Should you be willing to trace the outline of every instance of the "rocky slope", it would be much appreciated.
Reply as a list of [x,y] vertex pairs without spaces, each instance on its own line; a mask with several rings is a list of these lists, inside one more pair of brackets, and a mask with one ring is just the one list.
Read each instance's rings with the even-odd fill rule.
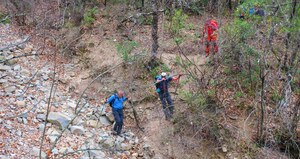
[[[36,54],[39,50],[34,44],[26,43],[11,47],[0,52],[0,132],[0,159],[23,158],[38,158],[41,140],[45,128],[45,138],[42,150],[42,155],[45,159],[47,155],[52,158],[139,158],[151,158],[155,156],[154,152],[149,145],[128,129],[124,129],[122,136],[113,136],[110,131],[113,120],[111,113],[104,106],[100,106],[96,97],[90,97],[86,94],[79,104],[80,113],[76,114],[75,110],[80,94],[78,91],[74,91],[74,86],[70,84],[74,80],[79,78],[84,79],[80,73],[81,70],[75,65],[67,62],[61,57],[56,58],[57,65],[55,77],[54,76],[54,60],[53,56],[31,56],[16,58],[16,57],[25,54]],[[0,48],[19,41],[22,41],[22,37],[15,35],[12,26],[0,24]],[[55,81],[51,96],[50,111],[47,122],[45,127],[46,113],[54,77]],[[51,150],[53,144],[57,145]]]

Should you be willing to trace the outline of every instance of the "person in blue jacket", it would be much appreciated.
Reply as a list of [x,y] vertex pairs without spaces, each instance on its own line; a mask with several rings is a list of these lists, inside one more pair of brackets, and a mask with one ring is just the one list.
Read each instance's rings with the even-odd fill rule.
[[[169,84],[172,80],[179,80],[179,79],[181,75],[179,75],[176,77],[168,77],[166,73],[164,72],[162,72],[160,76],[156,76],[156,80],[155,85],[156,83],[156,91],[159,95],[159,97],[161,101],[163,107],[163,111],[165,115],[166,120],[168,120],[173,117],[174,109],[173,103],[169,92],[168,90]],[[166,105],[168,102],[168,108]]]
[[123,103],[129,99],[125,97],[123,92],[122,90],[118,90],[117,94],[115,94],[111,95],[107,101],[106,100],[105,104],[109,103],[111,105],[113,114],[115,120],[115,124],[113,128],[113,132],[111,132],[115,135],[120,135],[121,133],[122,128],[123,124],[124,115],[123,114]]

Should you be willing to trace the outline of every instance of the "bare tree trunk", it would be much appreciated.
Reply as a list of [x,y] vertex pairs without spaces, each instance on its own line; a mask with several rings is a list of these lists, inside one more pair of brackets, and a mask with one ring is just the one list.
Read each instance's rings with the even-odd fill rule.
[[281,68],[286,71],[287,71],[288,68],[287,67],[288,53],[289,45],[290,33],[287,33],[285,40],[285,44],[286,48],[284,57],[283,62],[283,64]]
[[300,50],[300,40],[299,42],[298,40],[297,45],[293,52],[292,53],[289,63],[290,66],[293,67],[294,67],[296,58],[298,58],[296,56],[298,52],[298,49],[300,52],[299,48]]
[[231,12],[232,10],[232,1],[231,0],[227,0],[228,6],[228,7],[230,10]]
[[[299,48],[300,48],[300,43],[298,39],[297,45],[295,49],[292,53],[291,57],[289,61],[289,65],[292,67],[293,67],[295,59],[296,59],[296,54]],[[292,6],[293,4],[292,9],[292,11],[290,15],[290,21],[292,21],[294,17],[296,12],[297,0],[294,0]]]
[[297,0],[294,0],[293,2],[293,4],[292,8],[293,6],[292,12],[290,16],[290,20],[292,20],[296,12]]
[[156,0],[152,0],[153,10],[153,14],[152,31],[152,37],[153,41],[152,45],[152,49],[151,53],[152,59],[156,58],[157,54],[158,46],[159,48],[158,41],[158,1]]
[[24,1],[16,0],[10,0],[10,3],[13,4],[14,8],[15,6],[16,12],[14,16],[18,25],[22,26],[26,25],[26,16],[25,9],[26,11],[25,5],[26,5]]
[[265,79],[266,75],[265,68],[265,59],[263,59],[265,58],[261,59],[260,64],[260,72],[261,88],[261,103],[260,108],[261,106],[260,114],[261,112],[260,116],[260,120],[258,128],[258,138],[261,143],[262,143],[264,139],[263,135],[264,123],[265,109],[265,105],[264,101],[265,93],[264,94],[265,90]]
[[297,101],[295,106],[293,110],[294,115],[293,113],[293,115],[291,127],[292,136],[294,136],[295,132],[296,132],[298,123],[300,118],[299,116],[300,112],[299,113],[300,109],[300,98],[298,98],[298,101]]

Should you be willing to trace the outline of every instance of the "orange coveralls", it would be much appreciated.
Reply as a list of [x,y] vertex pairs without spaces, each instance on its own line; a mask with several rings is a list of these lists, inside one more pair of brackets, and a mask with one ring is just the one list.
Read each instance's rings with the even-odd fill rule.
[[218,24],[215,20],[211,19],[209,20],[207,20],[204,27],[203,34],[203,38],[204,36],[206,40],[205,47],[206,56],[209,56],[210,52],[210,44],[213,43],[214,47],[214,52],[216,53],[218,52],[217,39],[218,35],[217,34]]

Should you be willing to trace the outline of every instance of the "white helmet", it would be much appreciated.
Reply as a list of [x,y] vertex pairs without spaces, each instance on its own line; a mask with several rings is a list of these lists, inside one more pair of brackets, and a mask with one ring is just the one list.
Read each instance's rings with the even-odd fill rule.
[[162,71],[161,76],[165,77],[166,75],[167,77],[167,73],[163,72]]

